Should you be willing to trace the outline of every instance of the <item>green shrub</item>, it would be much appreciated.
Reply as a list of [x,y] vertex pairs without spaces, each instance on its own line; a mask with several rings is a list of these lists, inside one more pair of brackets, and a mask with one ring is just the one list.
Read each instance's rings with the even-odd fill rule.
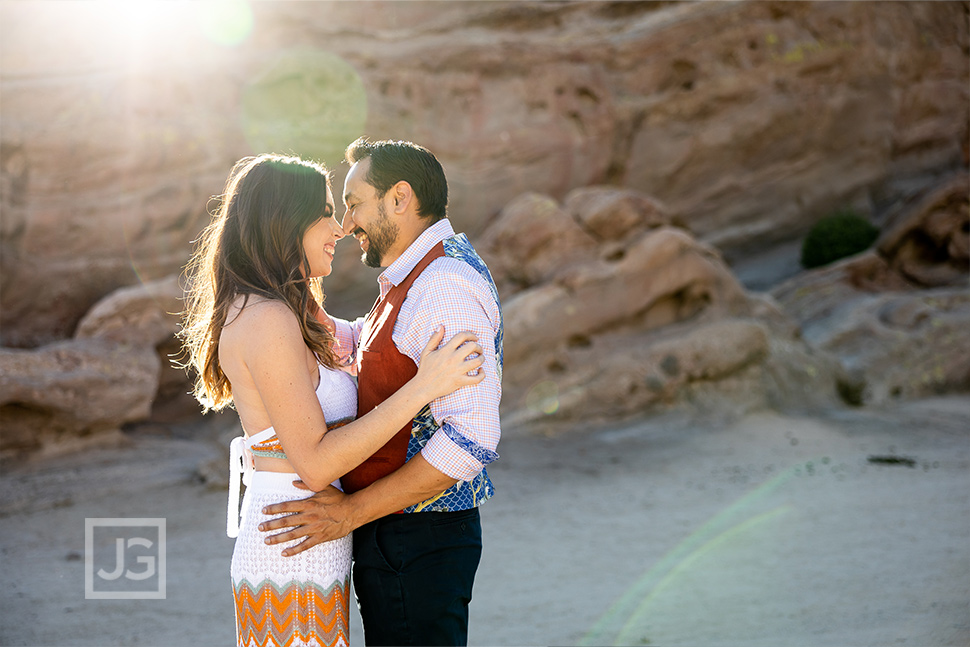
[[808,269],[822,266],[865,250],[875,242],[880,231],[866,219],[850,209],[843,209],[818,221],[809,232],[803,243],[801,251],[801,265]]

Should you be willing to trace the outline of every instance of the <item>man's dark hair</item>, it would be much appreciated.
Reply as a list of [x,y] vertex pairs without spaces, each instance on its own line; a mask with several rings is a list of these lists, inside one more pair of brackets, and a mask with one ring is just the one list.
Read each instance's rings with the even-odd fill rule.
[[386,140],[371,142],[362,136],[350,144],[346,150],[345,157],[348,163],[353,164],[366,158],[372,161],[365,180],[374,187],[382,198],[389,189],[402,180],[409,183],[418,201],[418,214],[423,217],[430,218],[432,223],[447,217],[448,186],[442,166],[434,155],[427,149],[411,142]]

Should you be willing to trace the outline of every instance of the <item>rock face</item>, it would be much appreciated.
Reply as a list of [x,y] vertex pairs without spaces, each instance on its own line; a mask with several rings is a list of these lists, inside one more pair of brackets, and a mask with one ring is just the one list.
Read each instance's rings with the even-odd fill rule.
[[159,280],[117,290],[96,304],[79,322],[75,338],[102,338],[121,343],[142,344],[154,347],[166,342],[178,332],[179,314],[182,310],[184,292],[175,275]]
[[124,423],[147,418],[158,387],[160,362],[153,348],[120,344],[101,339],[84,339],[58,342],[33,350],[0,349],[0,411],[3,433],[0,437],[0,457],[11,457],[27,451],[50,448],[56,445],[71,447],[73,439],[86,438],[96,440],[115,431]]
[[564,419],[625,415],[682,404],[737,413],[759,405],[801,406],[836,403],[841,370],[833,359],[816,355],[797,338],[797,326],[768,299],[747,294],[715,251],[684,230],[673,227],[659,202],[627,190],[591,187],[570,194],[561,208],[550,198],[529,193],[513,201],[482,236],[480,251],[492,270],[504,300],[506,369],[503,402],[508,419],[518,422],[535,421],[548,416]]
[[117,290],[98,302],[80,321],[75,335],[76,339],[101,338],[124,344],[153,348],[158,356],[160,364],[158,388],[152,408],[152,420],[163,421],[183,418],[198,413],[199,405],[191,395],[192,384],[186,371],[178,367],[183,355],[180,340],[174,337],[179,329],[180,315],[183,306],[184,292],[177,276],[173,275],[161,279]]
[[[562,201],[572,189],[602,183],[654,196],[700,240],[718,247],[728,258],[800,235],[830,209],[852,201],[866,208],[889,203],[941,172],[968,162],[968,28],[965,2],[816,3],[441,2],[215,3],[247,15],[205,16],[202,5],[112,5],[110,16],[91,3],[4,3],[0,10],[2,120],[0,124],[1,223],[0,343],[27,348],[70,336],[93,303],[116,288],[171,275],[187,260],[191,240],[204,225],[207,197],[220,193],[229,167],[241,156],[274,148],[312,155],[338,167],[340,146],[361,134],[418,140],[439,154],[450,178],[452,219],[474,238],[511,199],[531,191]],[[343,253],[327,286],[336,313],[346,303],[354,315],[374,296],[373,273],[360,270],[355,253]],[[608,239],[634,223],[596,221],[588,229]]]
[[[966,2],[745,2],[741,3],[557,2],[65,3],[0,2],[0,333],[4,438],[0,452],[14,452],[69,435],[98,435],[146,414],[153,398],[155,416],[193,408],[184,376],[168,367],[180,293],[176,279],[233,162],[246,155],[269,151],[299,153],[336,167],[334,186],[342,186],[341,148],[358,136],[413,139],[438,153],[449,177],[451,218],[484,252],[500,284],[508,321],[507,411],[522,417],[621,415],[680,403],[701,408],[831,404],[837,396],[861,403],[966,387],[965,295],[968,270],[967,167],[970,162],[970,40]],[[798,277],[769,296],[751,295],[738,283],[728,264],[799,238],[822,216],[848,203],[870,215],[884,230],[874,252]],[[348,318],[364,313],[375,293],[375,272],[361,268],[353,245],[341,246],[326,285],[329,311]]]
[[929,287],[967,284],[970,270],[970,177],[964,171],[944,181],[938,186],[911,201],[916,204],[902,204],[888,216],[884,232],[877,242],[878,251],[900,275],[920,286]]
[[160,409],[163,417],[179,410],[198,411],[197,405],[185,394],[190,388],[185,373],[173,367],[170,357],[178,343],[173,339],[180,319],[174,314],[181,309],[182,290],[176,276],[118,290],[99,302],[82,318],[74,338],[49,344],[36,349],[0,349],[0,414],[4,433],[0,439],[0,457],[11,457],[27,451],[71,448],[81,443],[100,443],[117,437],[116,433],[122,425],[147,419]]
[[772,293],[787,311],[800,322],[805,340],[815,348],[838,357],[854,379],[856,394],[851,397],[860,403],[878,403],[894,398],[907,398],[970,390],[970,267],[967,238],[970,221],[968,179],[963,175],[948,179],[895,210],[874,249],[826,267],[807,272],[775,288]]

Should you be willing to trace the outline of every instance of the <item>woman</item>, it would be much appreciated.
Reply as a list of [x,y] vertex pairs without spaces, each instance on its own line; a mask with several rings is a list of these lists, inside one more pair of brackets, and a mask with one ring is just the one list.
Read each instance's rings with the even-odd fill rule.
[[352,376],[339,370],[332,333],[316,317],[323,299],[319,278],[331,274],[335,242],[344,235],[336,220],[328,172],[320,166],[294,157],[263,155],[241,159],[230,173],[219,210],[203,234],[189,267],[189,296],[182,333],[190,363],[198,373],[194,394],[206,409],[219,410],[231,404],[237,410],[245,436],[233,441],[231,467],[234,476],[243,471],[247,488],[238,527],[238,475],[230,489],[228,532],[236,538],[231,570],[236,608],[237,644],[242,645],[348,645],[348,603],[352,537],[318,545],[293,557],[283,557],[279,546],[267,546],[257,528],[264,505],[310,495],[291,483],[299,479],[313,491],[325,488],[376,451],[429,401],[483,380],[482,361],[475,336],[462,332],[436,351],[444,333],[441,327],[425,348],[417,375],[376,410],[356,421],[356,388]]

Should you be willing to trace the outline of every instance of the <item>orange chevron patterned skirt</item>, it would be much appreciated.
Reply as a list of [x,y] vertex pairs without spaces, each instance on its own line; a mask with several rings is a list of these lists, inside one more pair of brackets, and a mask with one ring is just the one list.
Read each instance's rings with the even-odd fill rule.
[[310,494],[291,485],[299,478],[296,474],[255,471],[243,501],[240,528],[233,553],[231,571],[235,602],[237,645],[243,647],[349,646],[348,614],[352,537],[348,536],[335,541],[323,543],[292,557],[282,557],[283,547],[299,542],[269,546],[264,543],[264,535],[256,526],[266,518],[261,512],[262,506],[305,497]]

